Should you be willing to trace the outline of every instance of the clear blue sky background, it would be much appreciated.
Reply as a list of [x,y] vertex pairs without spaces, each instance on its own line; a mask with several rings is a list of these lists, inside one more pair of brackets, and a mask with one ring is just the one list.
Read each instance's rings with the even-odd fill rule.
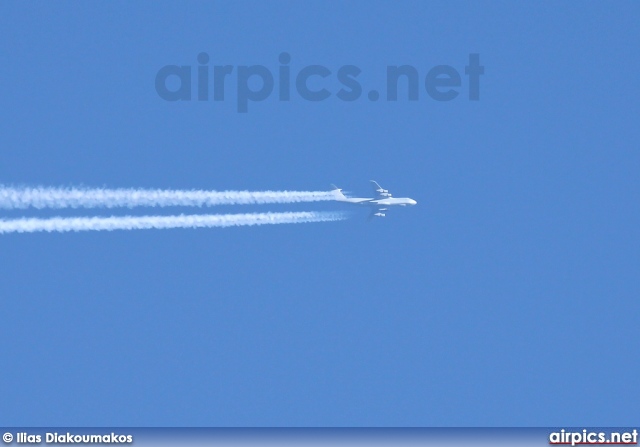
[[[456,426],[633,425],[640,400],[638,323],[640,287],[639,76],[640,6],[637,2],[270,2],[222,2],[3,3],[0,9],[0,77],[3,92],[0,126],[0,183],[12,185],[325,190],[331,182],[364,197],[373,178],[397,195],[415,198],[419,204],[368,224],[365,209],[347,222],[224,229],[13,235],[0,236],[0,358],[0,423],[7,425],[252,426]],[[211,55],[210,65],[264,65],[277,73],[279,53],[289,52],[293,74],[308,64],[321,64],[334,71],[348,63],[362,68],[363,97],[351,104],[337,99],[335,77],[312,85],[328,87],[334,95],[324,102],[278,101],[276,95],[237,114],[232,81],[226,102],[166,102],[154,90],[155,73],[166,64],[193,65],[202,50]],[[447,103],[432,100],[421,84],[419,101],[388,101],[369,102],[365,93],[373,88],[384,92],[386,65],[415,65],[422,79],[433,65],[450,64],[464,75],[459,97]],[[341,208],[314,204],[292,207],[92,211],[94,215]],[[485,72],[480,81],[480,101],[469,101],[465,69],[469,53],[479,53]],[[3,217],[91,214],[87,211],[4,211]]]

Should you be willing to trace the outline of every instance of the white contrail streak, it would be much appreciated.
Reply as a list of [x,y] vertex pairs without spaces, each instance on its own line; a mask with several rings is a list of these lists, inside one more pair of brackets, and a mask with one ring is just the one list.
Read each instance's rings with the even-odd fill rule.
[[296,223],[325,222],[342,220],[346,218],[345,213],[335,212],[282,212],[280,213],[262,213],[205,215],[150,216],[72,217],[59,217],[43,219],[37,218],[21,218],[8,220],[0,219],[0,234],[6,233],[57,232],[84,231],[102,231],[148,229],[195,228],[201,228]]
[[28,187],[8,187],[0,185],[0,208],[6,209],[43,208],[104,208],[150,206],[202,206],[252,204],[265,204],[329,201],[337,199],[332,191],[223,191],[189,190],[133,189],[103,189]]

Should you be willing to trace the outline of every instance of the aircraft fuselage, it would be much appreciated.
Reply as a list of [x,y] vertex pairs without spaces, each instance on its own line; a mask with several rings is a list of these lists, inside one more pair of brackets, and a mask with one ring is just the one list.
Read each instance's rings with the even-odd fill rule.
[[336,200],[338,201],[357,204],[373,206],[410,206],[418,204],[416,201],[410,198],[386,198],[382,199],[360,198],[337,198]]

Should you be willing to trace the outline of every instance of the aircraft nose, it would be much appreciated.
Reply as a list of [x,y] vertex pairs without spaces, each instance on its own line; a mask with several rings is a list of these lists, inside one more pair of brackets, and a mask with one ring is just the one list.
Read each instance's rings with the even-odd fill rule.
[[417,201],[412,199],[411,201],[411,205],[416,205],[417,203]]

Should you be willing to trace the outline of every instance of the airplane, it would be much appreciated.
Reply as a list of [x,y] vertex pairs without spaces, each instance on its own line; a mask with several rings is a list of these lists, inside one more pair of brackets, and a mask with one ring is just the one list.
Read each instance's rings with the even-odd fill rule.
[[386,189],[382,188],[376,181],[370,180],[376,196],[375,198],[351,198],[347,197],[342,193],[342,189],[332,185],[333,189],[332,191],[335,195],[337,201],[368,206],[372,207],[372,210],[367,220],[370,220],[375,217],[385,217],[390,206],[412,206],[417,204],[417,202],[410,198],[393,198],[391,193]]

